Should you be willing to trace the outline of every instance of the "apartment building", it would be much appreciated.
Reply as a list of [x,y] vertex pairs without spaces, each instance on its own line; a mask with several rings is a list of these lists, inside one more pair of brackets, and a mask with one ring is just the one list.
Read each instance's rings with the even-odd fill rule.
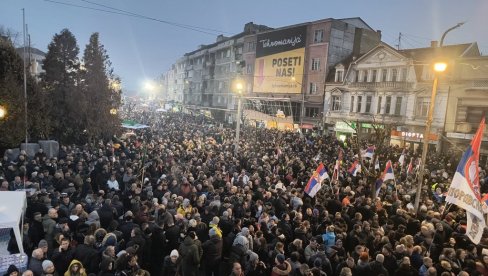
[[[186,54],[174,64],[171,74],[165,73],[168,78],[174,75],[175,87],[171,89],[172,83],[165,90],[169,95],[173,89],[174,97],[190,108],[210,110],[213,116],[227,122],[235,122],[236,96],[231,85],[237,79],[244,83],[243,97],[258,102],[260,106],[272,106],[255,112],[262,115],[261,121],[265,121],[279,113],[288,118],[295,124],[295,128],[311,129],[322,125],[322,111],[324,103],[324,89],[326,77],[333,66],[348,56],[364,54],[381,40],[381,33],[372,29],[360,18],[337,19],[326,19],[273,29],[266,26],[249,23],[244,26],[243,32],[230,37],[219,36],[214,44],[200,46],[197,50]],[[285,101],[289,105],[288,109],[279,109]],[[164,86],[169,81],[164,81]]]
[[[329,75],[324,103],[325,121],[331,131],[339,137],[343,138],[348,135],[354,135],[358,131],[365,135],[373,133],[373,124],[380,127],[392,126],[390,143],[402,146],[418,147],[424,139],[425,125],[429,108],[434,74],[432,67],[433,63],[440,54],[451,63],[456,59],[474,56],[480,56],[479,50],[476,43],[451,45],[440,48],[434,43],[428,48],[397,50],[382,42],[367,53],[358,57],[352,56],[339,63],[335,67],[334,74]],[[440,77],[434,111],[431,132],[429,136],[430,144],[441,150],[441,138],[444,132],[450,87],[454,77],[446,73]]]

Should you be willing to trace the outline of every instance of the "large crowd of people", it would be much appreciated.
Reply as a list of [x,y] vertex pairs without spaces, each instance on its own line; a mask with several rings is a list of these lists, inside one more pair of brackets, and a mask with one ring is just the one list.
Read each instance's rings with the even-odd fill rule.
[[[58,157],[50,158],[41,150],[30,158],[23,153],[14,159],[6,152],[0,171],[1,191],[31,188],[37,192],[29,193],[23,228],[23,247],[29,259],[26,275],[42,276],[133,275],[173,276],[202,275],[214,276],[243,275],[326,275],[330,276],[417,275],[488,275],[488,235],[484,235],[479,245],[474,245],[466,236],[466,218],[464,210],[445,204],[444,195],[448,188],[459,159],[452,155],[429,154],[426,166],[424,187],[418,212],[414,210],[413,202],[418,174],[407,173],[406,167],[397,164],[402,150],[408,160],[420,156],[417,150],[388,146],[378,157],[381,167],[390,159],[394,164],[395,180],[384,183],[379,193],[374,197],[375,178],[363,171],[353,175],[347,171],[354,161],[362,157],[358,149],[368,145],[348,139],[341,141],[332,136],[310,135],[266,129],[243,128],[239,145],[234,145],[235,132],[205,117],[178,113],[153,114],[145,113],[139,119],[152,126],[122,140],[117,139],[84,146],[61,145]],[[340,168],[337,181],[325,181],[321,190],[312,198],[305,193],[304,188],[320,162],[327,166],[331,175],[338,157]],[[485,168],[480,168],[481,193],[487,192]],[[11,254],[19,251],[15,238],[11,238],[8,247]],[[12,265],[7,275],[20,275],[19,269]],[[366,160],[364,166],[373,170],[375,165]]]

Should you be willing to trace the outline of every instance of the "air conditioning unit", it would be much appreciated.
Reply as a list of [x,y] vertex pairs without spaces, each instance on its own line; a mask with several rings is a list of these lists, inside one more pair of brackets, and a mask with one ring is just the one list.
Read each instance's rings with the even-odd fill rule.
[[472,128],[471,124],[464,122],[460,123],[458,123],[456,127],[456,132],[465,133],[470,133],[472,129]]

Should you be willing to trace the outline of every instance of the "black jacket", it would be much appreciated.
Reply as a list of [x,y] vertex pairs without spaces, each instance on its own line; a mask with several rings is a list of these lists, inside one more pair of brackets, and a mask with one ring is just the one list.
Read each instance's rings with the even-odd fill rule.
[[202,248],[203,246],[203,260],[205,265],[208,266],[213,266],[219,264],[222,256],[223,240],[217,236],[215,236],[203,243]]
[[99,271],[100,259],[100,257],[97,250],[93,247],[89,246],[85,244],[81,244],[76,247],[73,254],[73,258],[79,260],[83,265],[86,270],[87,274],[91,273],[95,273]]

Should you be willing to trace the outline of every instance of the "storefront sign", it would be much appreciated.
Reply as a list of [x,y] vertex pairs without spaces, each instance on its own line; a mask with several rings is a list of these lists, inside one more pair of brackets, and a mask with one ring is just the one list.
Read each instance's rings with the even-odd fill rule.
[[[419,142],[424,139],[424,137],[423,133],[402,131],[392,130],[391,133],[391,137],[397,139],[402,139],[408,141],[417,141]],[[429,140],[432,141],[438,141],[438,135],[433,133],[432,132],[429,136]]]

